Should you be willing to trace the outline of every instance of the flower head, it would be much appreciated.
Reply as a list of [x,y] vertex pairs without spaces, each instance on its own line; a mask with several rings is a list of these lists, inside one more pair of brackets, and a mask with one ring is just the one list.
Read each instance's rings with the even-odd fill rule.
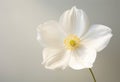
[[87,16],[83,10],[78,9],[75,7],[74,7],[69,10],[65,11],[61,16],[59,21],[49,21],[40,25],[37,29],[37,34],[38,32],[37,38],[44,47],[43,53],[43,62],[42,62],[45,66],[46,68],[50,69],[54,69],[59,68],[64,69],[68,66],[72,68],[73,69],[77,70],[85,68],[91,68],[96,58],[97,53],[105,48],[109,42],[112,35],[111,31],[112,31],[109,27],[102,25],[97,24],[95,25],[89,26],[89,21]]

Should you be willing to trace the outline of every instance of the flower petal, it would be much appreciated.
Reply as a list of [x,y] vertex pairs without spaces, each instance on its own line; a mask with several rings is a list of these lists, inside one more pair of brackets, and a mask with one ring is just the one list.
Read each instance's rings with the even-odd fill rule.
[[54,69],[58,68],[65,69],[67,67],[70,55],[69,54],[68,55],[69,51],[66,51],[62,49],[57,49],[49,48],[45,48],[43,52],[43,63],[47,69]]
[[83,10],[78,9],[75,7],[74,7],[70,10],[68,10],[63,13],[60,18],[60,21],[59,21],[62,26],[64,30],[67,34],[75,34],[79,36],[80,36],[86,31],[88,26],[89,26],[89,22],[87,16]]
[[49,21],[45,23],[40,25],[37,29],[37,34],[38,32],[37,38],[43,46],[58,47],[64,46],[63,45],[63,40],[65,36],[64,35],[64,34],[60,28],[60,25],[55,21]]
[[76,70],[79,70],[85,68],[91,68],[92,67],[94,62],[96,58],[96,51],[94,49],[88,48],[84,46],[81,46],[80,48],[75,51],[71,54],[71,58],[69,64],[70,67]]
[[111,30],[112,31],[109,27],[102,25],[93,25],[88,32],[83,38],[83,42],[82,40],[83,44],[85,44],[87,46],[94,48],[99,52],[100,51],[106,47],[110,40],[112,36]]

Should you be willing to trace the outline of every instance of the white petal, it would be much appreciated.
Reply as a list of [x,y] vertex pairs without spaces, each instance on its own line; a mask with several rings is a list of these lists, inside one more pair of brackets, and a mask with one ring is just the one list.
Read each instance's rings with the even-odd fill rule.
[[38,32],[37,38],[43,46],[58,47],[62,46],[63,44],[63,40],[65,36],[64,35],[64,34],[60,28],[60,25],[55,21],[50,21],[45,23],[40,25],[37,29],[37,34]]
[[85,68],[91,68],[92,67],[94,62],[96,58],[96,51],[94,49],[88,48],[84,46],[81,46],[80,48],[75,51],[71,54],[71,58],[69,64],[70,67],[76,70],[82,69]]
[[70,55],[69,56],[69,52],[62,49],[55,49],[49,48],[45,48],[43,52],[43,63],[47,69],[58,69],[56,68],[65,69],[67,67]]
[[105,48],[109,42],[112,36],[111,30],[112,31],[109,27],[102,25],[93,25],[88,32],[83,38],[83,44],[84,44],[89,47],[95,48],[98,52]]
[[64,31],[68,34],[75,34],[79,36],[80,36],[86,31],[88,26],[89,26],[89,22],[87,16],[83,10],[77,9],[76,7],[72,7],[74,8],[71,8],[71,10],[68,10],[63,13],[60,18],[60,23],[63,27]]

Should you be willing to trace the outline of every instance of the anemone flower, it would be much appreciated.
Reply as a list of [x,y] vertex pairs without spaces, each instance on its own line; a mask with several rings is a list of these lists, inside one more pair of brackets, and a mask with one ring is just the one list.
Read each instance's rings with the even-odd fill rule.
[[77,7],[72,7],[71,9],[64,12],[61,16],[59,20],[60,21],[56,21],[52,20],[39,25],[37,29],[37,34],[38,32],[37,39],[41,44],[44,47],[42,55],[43,55],[43,60],[42,64],[48,69],[64,69],[67,67],[69,67],[75,70],[81,70],[79,69],[89,68],[91,72],[92,73],[93,73],[91,69],[90,68],[92,67],[97,55],[97,53],[105,48],[109,42],[112,36],[111,29],[108,27],[103,25],[97,24],[91,26],[90,27],[88,18],[86,14],[83,10],[79,9],[75,8]]

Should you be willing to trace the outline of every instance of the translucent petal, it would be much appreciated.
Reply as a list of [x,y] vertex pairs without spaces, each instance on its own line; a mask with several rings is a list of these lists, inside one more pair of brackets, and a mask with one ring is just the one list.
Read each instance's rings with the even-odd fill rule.
[[59,21],[62,26],[64,30],[67,34],[75,34],[79,36],[82,36],[86,31],[89,25],[89,22],[87,16],[83,10],[80,10],[75,7],[71,8],[71,9],[66,11],[61,15],[60,20],[61,21]]
[[112,36],[111,30],[112,31],[109,27],[102,25],[93,25],[83,38],[82,37],[83,41],[82,40],[83,44],[89,47],[95,48],[98,52],[102,50],[106,47],[110,40]]
[[66,51],[62,49],[57,49],[49,48],[45,48],[43,52],[43,63],[47,69],[58,69],[56,68],[65,69],[67,67],[69,59],[70,59],[70,54],[69,53],[71,52],[67,51]]
[[96,51],[94,49],[88,48],[84,46],[81,46],[80,48],[75,51],[73,51],[72,55],[71,53],[71,58],[69,64],[70,67],[76,70],[79,70],[85,68],[91,68],[92,67],[94,62],[96,58]]
[[64,35],[64,34],[60,28],[60,25],[55,21],[49,21],[45,23],[40,25],[39,26],[37,29],[37,38],[39,42],[40,40],[40,42],[43,46],[47,46],[48,48],[48,46],[53,47],[59,47],[63,46],[63,41],[65,36]]

